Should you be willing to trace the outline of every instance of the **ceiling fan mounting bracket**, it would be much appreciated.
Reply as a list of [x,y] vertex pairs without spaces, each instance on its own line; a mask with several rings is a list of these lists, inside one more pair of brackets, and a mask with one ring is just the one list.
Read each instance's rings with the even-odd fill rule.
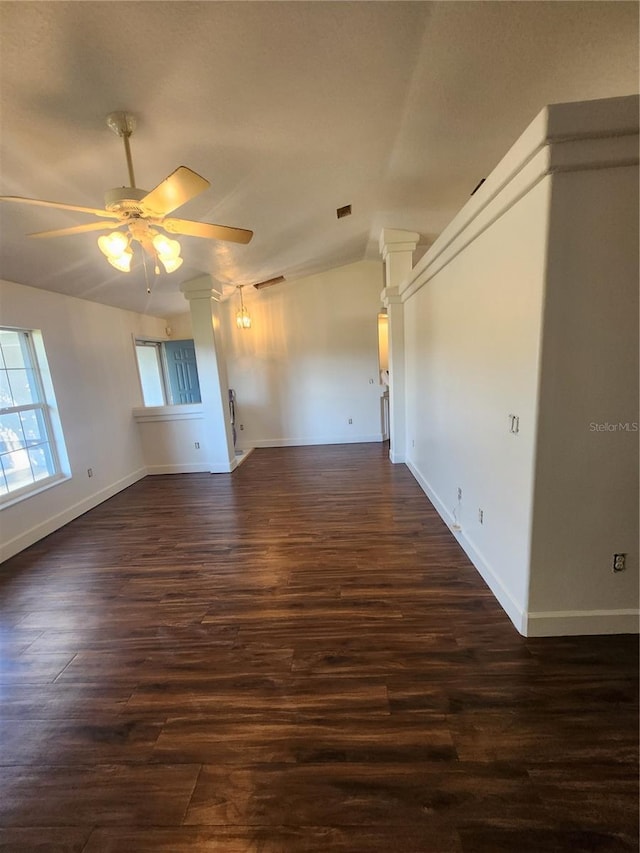
[[109,114],[106,119],[107,126],[117,135],[121,137],[128,137],[132,135],[136,127],[136,121],[135,116],[124,111],[116,111]]
[[117,135],[123,139],[130,183],[132,187],[136,186],[129,140],[136,126],[136,119],[132,114],[122,111],[117,111],[109,114],[106,120],[107,126]]

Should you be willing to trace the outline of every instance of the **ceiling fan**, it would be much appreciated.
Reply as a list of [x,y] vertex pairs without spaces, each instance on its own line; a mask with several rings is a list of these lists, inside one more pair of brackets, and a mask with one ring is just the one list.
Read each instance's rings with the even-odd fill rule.
[[253,232],[245,229],[169,217],[168,215],[209,187],[210,182],[185,166],[180,166],[150,192],[136,187],[129,140],[136,126],[134,115],[124,112],[113,112],[107,118],[107,124],[112,131],[123,139],[128,170],[130,186],[108,190],[105,195],[105,208],[101,209],[15,196],[0,196],[0,201],[55,208],[91,214],[100,217],[99,221],[63,228],[33,233],[27,236],[38,238],[57,237],[110,229],[117,229],[98,238],[99,247],[111,265],[123,272],[130,271],[133,254],[131,243],[136,240],[154,260],[156,274],[160,273],[159,262],[168,274],[179,268],[183,261],[180,255],[180,244],[161,232],[247,244],[252,239]]

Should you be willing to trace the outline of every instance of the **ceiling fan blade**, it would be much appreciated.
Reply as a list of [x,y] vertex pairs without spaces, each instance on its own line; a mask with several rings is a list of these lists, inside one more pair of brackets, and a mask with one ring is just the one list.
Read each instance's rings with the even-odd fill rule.
[[104,217],[119,218],[118,214],[107,210],[74,205],[58,202],[14,196],[0,196],[0,201],[4,201],[39,206],[49,207],[79,212],[87,213]]
[[210,186],[210,182],[187,167],[181,165],[169,176],[146,195],[139,203],[151,214],[158,216],[163,216],[178,208],[202,192]]
[[32,233],[27,235],[28,237],[43,238],[65,236],[100,230],[113,229],[117,227],[115,222],[108,220],[104,220],[65,228]]
[[253,232],[245,229],[188,220],[171,218],[163,220],[161,227],[172,233],[211,239],[247,244],[253,238]]

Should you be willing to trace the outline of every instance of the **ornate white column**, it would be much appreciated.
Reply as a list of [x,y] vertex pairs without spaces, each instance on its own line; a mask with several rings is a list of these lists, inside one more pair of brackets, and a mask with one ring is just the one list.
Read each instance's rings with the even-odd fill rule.
[[206,440],[206,451],[210,473],[231,472],[236,466],[228,400],[228,383],[225,358],[220,339],[219,303],[223,295],[209,275],[203,275],[183,283],[180,288],[189,303],[198,370]]
[[390,460],[395,463],[404,462],[406,457],[406,423],[404,329],[404,309],[400,293],[400,285],[411,274],[413,254],[419,239],[419,233],[393,229],[383,229],[380,236],[379,246],[385,267],[385,287],[380,297],[387,310],[388,317],[389,395]]

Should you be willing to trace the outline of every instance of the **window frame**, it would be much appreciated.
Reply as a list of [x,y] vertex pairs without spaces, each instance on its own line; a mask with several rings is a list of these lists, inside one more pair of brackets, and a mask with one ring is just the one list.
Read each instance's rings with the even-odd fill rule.
[[[1,325],[0,330],[19,334],[25,369],[31,371],[37,401],[9,406],[0,405],[0,415],[15,414],[32,411],[40,414],[44,438],[40,445],[45,445],[53,471],[49,476],[41,478],[18,488],[10,490],[4,472],[0,466],[0,475],[7,486],[7,492],[0,495],[0,511],[37,494],[69,478],[68,463],[61,426],[56,417],[55,400],[48,370],[48,365],[40,330]],[[2,371],[9,371],[3,364]],[[29,445],[25,445],[24,450],[28,450]]]
[[[201,405],[202,399],[196,403],[179,403],[173,402],[171,384],[169,374],[169,365],[165,346],[173,342],[174,338],[163,338],[137,334],[132,335],[133,348],[142,405],[142,409],[155,409],[164,408],[174,410],[186,406]],[[146,402],[140,364],[137,350],[138,346],[143,347],[156,348],[160,383],[161,383],[164,402],[160,404],[154,403],[150,404]],[[185,338],[185,340],[193,340],[193,338]]]
[[134,351],[139,385],[144,407],[149,407],[145,400],[144,387],[139,359],[138,358],[138,347],[146,347],[155,349],[158,367],[159,380],[161,387],[163,398],[163,404],[151,404],[151,408],[158,405],[167,406],[175,404],[169,403],[170,396],[168,387],[166,359],[163,344],[165,341],[160,338],[134,336]]

